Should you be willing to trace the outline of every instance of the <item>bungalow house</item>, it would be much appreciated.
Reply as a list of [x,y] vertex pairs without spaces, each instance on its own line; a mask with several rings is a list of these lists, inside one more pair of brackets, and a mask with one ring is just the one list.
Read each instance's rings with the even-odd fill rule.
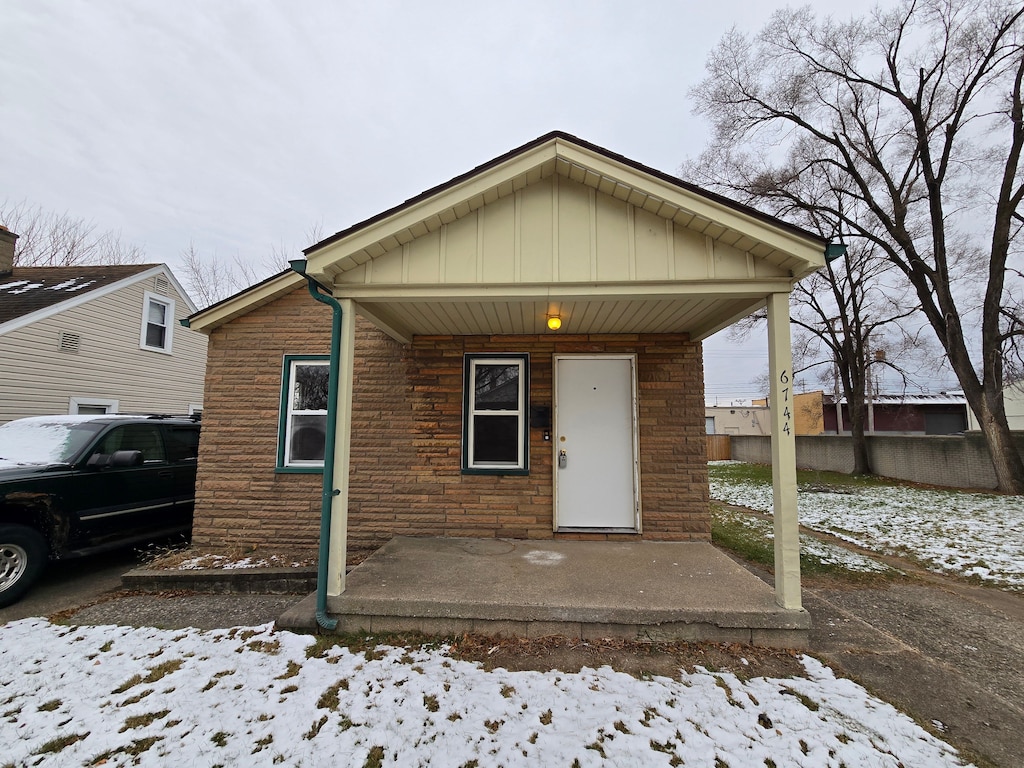
[[[555,131],[309,247],[289,270],[188,318],[189,327],[209,335],[209,358],[193,543],[210,550],[321,551],[321,587],[332,597],[344,593],[347,569],[395,537],[474,537],[490,539],[706,542],[710,540],[701,340],[767,305],[778,526],[776,598],[783,609],[800,610],[788,309],[791,284],[823,265],[826,244],[807,232],[567,134]],[[338,364],[336,423],[331,425],[329,367],[332,356]]]
[[0,226],[0,359],[4,362],[0,378],[0,423],[28,416],[62,414],[123,413],[189,413],[202,410],[207,340],[203,334],[179,327],[176,321],[197,309],[165,264],[51,267],[13,266],[16,235]]

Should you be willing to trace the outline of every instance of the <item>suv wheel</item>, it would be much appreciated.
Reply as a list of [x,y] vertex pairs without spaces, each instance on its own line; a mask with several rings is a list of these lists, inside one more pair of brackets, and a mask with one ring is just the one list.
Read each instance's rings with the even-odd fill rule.
[[0,608],[17,602],[27,591],[40,574],[47,558],[47,547],[44,539],[35,529],[17,525],[2,525],[0,529]]

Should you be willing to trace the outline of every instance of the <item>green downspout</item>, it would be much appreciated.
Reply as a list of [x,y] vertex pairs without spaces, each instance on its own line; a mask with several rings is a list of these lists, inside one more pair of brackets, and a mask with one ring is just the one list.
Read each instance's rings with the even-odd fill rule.
[[315,622],[324,630],[333,631],[339,622],[327,616],[327,582],[333,497],[339,495],[341,491],[334,487],[334,461],[336,444],[337,402],[339,378],[340,337],[342,318],[342,306],[312,278],[306,274],[306,259],[289,261],[291,269],[307,279],[309,293],[316,300],[332,308],[332,322],[329,369],[329,382],[322,493]]

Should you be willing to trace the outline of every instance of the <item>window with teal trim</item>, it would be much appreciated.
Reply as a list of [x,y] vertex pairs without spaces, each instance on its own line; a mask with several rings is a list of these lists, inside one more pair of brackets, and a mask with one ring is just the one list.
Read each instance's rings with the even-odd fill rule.
[[284,469],[318,471],[323,468],[326,439],[327,412],[329,384],[329,356],[286,356],[282,376],[281,420],[279,436],[278,467]]
[[524,354],[502,354],[498,355],[467,355],[465,359],[464,384],[463,466],[464,472],[499,473],[525,473],[528,469],[528,440],[529,432],[527,423],[529,374],[528,356]]

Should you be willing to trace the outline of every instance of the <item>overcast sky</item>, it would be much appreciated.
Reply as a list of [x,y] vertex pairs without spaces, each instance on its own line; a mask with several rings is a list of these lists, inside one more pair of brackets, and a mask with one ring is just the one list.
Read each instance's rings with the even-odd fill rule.
[[[704,60],[714,43],[733,25],[754,33],[782,3],[769,0],[660,0],[400,2],[181,0],[148,3],[123,0],[0,0],[0,201],[27,203],[89,220],[146,249],[148,261],[174,263],[190,242],[206,257],[263,259],[274,247],[298,254],[316,230],[326,237],[551,130],[565,131],[670,174],[705,145],[708,128],[692,114],[687,92],[703,75]],[[754,395],[753,379],[766,367],[762,344],[735,351],[716,339],[708,344],[708,396]],[[862,0],[815,2],[819,12],[863,13],[872,5]]]

